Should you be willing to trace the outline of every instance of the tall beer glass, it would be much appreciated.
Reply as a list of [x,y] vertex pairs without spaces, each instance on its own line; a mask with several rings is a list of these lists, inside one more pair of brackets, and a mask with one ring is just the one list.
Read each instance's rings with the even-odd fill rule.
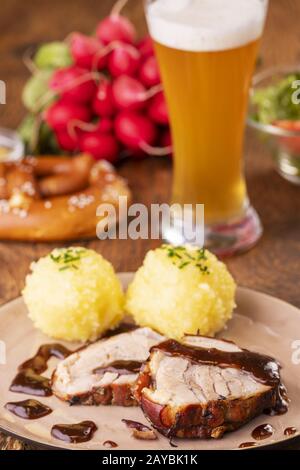
[[[268,0],[146,0],[146,14],[151,36],[154,40],[170,115],[174,150],[174,169],[172,202],[179,204],[204,204],[205,214],[205,242],[207,247],[220,254],[230,254],[250,248],[260,237],[262,230],[258,216],[249,203],[243,169],[243,143],[249,90],[267,12]],[[173,244],[181,240],[176,231],[182,221],[178,220],[173,230],[164,235]]]

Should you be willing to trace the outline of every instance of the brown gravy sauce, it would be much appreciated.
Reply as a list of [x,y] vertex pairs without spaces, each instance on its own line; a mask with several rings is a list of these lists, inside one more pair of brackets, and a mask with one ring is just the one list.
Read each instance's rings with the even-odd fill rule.
[[262,424],[254,429],[251,435],[254,439],[258,441],[266,439],[272,436],[274,432],[274,428],[269,424]]
[[113,441],[109,440],[108,440],[104,442],[103,445],[104,447],[109,448],[117,448],[118,446],[118,444]]
[[130,429],[134,429],[140,432],[144,432],[151,431],[153,430],[148,426],[136,421],[124,419],[122,419],[122,422]]
[[246,448],[255,447],[256,445],[256,443],[254,442],[243,442],[245,443],[241,443],[239,446],[239,448]]
[[35,396],[44,397],[48,397],[52,395],[52,391],[49,379],[37,374],[33,371],[30,368],[21,372],[19,372],[12,382],[9,390],[16,393],[21,393]]
[[21,418],[29,420],[39,419],[48,415],[52,413],[52,409],[36,400],[29,399],[24,401],[16,402],[8,402],[5,406],[6,409],[13,414]]
[[46,371],[48,366],[48,362],[51,357],[55,357],[62,360],[69,356],[72,352],[62,345],[57,343],[54,344],[46,344],[41,346],[37,352],[36,355],[19,366],[19,371],[23,371],[29,369],[33,370],[36,374],[40,374]]
[[51,430],[51,435],[55,438],[62,441],[69,443],[80,443],[90,441],[93,437],[94,433],[97,431],[97,427],[95,423],[91,421],[85,421],[75,424],[58,424],[53,426]]
[[35,356],[23,363],[18,368],[19,372],[13,380],[10,387],[10,391],[17,393],[21,393],[35,396],[48,397],[52,395],[51,385],[49,379],[41,375],[45,371],[47,370],[48,362],[51,357],[55,357],[59,359],[63,359],[70,355],[72,351],[70,351],[62,345],[58,344],[47,344],[40,347]]
[[272,412],[275,414],[282,414],[288,411],[288,400],[285,387],[281,382],[280,375],[280,366],[274,358],[246,350],[239,352],[227,352],[218,350],[214,348],[208,349],[187,346],[179,343],[174,340],[168,340],[152,348],[152,350],[160,350],[167,354],[175,356],[182,356],[195,363],[205,364],[222,367],[233,367],[250,373],[255,376],[258,381],[269,386],[275,387],[276,393],[276,404]]
[[150,427],[139,422],[125,419],[122,419],[122,421],[127,427],[129,429],[132,431],[132,436],[137,439],[146,440],[155,440],[157,439],[157,435],[155,431],[151,428]]
[[106,366],[100,367],[93,370],[93,373],[103,373],[103,374],[107,372],[116,373],[119,375],[123,375],[138,374],[143,364],[142,362],[134,361],[116,361]]
[[296,434],[297,433],[297,429],[294,427],[289,427],[284,430],[284,435],[287,436],[292,436]]
[[139,327],[133,323],[123,322],[117,328],[108,330],[108,331],[103,334],[100,339],[109,338],[116,335],[133,331],[137,329]]

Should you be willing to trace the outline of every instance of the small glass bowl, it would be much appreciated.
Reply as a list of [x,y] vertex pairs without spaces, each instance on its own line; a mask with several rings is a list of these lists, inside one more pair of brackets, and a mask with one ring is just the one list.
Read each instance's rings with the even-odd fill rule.
[[22,141],[17,132],[13,131],[9,129],[1,128],[0,126],[0,162],[9,161],[17,161],[21,159],[24,155],[24,145]]
[[[290,182],[295,184],[300,185],[300,126],[298,130],[289,130],[270,124],[265,124],[257,122],[253,117],[255,114],[255,105],[250,102],[250,107],[247,122],[250,127],[256,129],[263,141],[269,145],[273,155],[277,170],[281,176]],[[286,67],[278,67],[270,68],[256,75],[253,79],[253,84],[251,93],[258,89],[265,88],[273,84],[290,74],[300,72],[300,65]]]

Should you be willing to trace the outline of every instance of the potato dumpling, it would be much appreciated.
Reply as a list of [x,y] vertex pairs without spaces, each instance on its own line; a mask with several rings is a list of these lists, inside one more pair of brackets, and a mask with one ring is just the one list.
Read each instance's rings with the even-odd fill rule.
[[126,309],[134,318],[139,325],[151,327],[166,336],[180,340],[184,334],[198,334],[212,336],[223,329],[227,321],[232,317],[232,313],[235,306],[235,295],[236,285],[226,266],[207,250],[190,247],[174,247],[167,244],[158,249],[148,252],[143,265],[137,272],[128,289],[126,301]]
[[92,250],[71,247],[66,249],[57,249],[47,256],[42,258],[31,266],[32,273],[27,276],[23,296],[29,312],[29,316],[37,328],[47,335],[57,339],[71,341],[81,341],[94,340],[108,329],[116,326],[123,317],[124,296],[120,282],[117,277],[111,264],[100,255]]

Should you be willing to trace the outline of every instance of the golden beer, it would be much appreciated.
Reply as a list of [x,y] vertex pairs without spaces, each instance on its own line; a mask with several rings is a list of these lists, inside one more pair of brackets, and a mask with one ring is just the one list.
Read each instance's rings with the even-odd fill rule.
[[[243,168],[243,142],[250,84],[256,60],[267,7],[267,0],[148,0],[146,12],[151,34],[154,40],[170,115],[174,150],[173,203],[186,204],[205,204],[205,223],[208,229],[207,234],[217,231],[215,240],[224,237],[218,228],[226,226],[227,232],[220,244],[236,246],[236,251],[252,245],[262,233],[257,215],[249,205]],[[251,236],[246,241],[241,229]],[[244,247],[240,244],[239,235],[243,238]],[[234,233],[239,225],[239,234]]]
[[188,203],[192,204],[205,203],[205,219],[207,224],[223,222],[241,215],[245,209],[246,199],[246,187],[243,172],[242,151],[245,122],[248,100],[248,92],[258,49],[258,40],[237,49],[215,52],[193,52],[176,50],[156,43],[157,56],[161,65],[161,71],[171,119],[175,160],[173,190],[173,202],[183,204]]

